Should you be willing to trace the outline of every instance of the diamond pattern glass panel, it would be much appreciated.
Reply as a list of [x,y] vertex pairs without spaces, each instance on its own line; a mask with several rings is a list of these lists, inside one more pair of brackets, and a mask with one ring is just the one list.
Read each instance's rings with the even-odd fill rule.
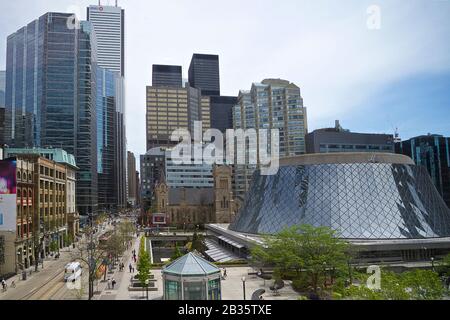
[[296,165],[281,167],[277,175],[271,176],[261,176],[258,170],[254,173],[250,190],[235,222],[230,225],[230,230],[254,234],[274,234],[289,226],[303,224],[309,224],[315,226],[327,226],[337,231],[343,239],[414,239],[444,237],[450,236],[450,211],[435,188],[425,168],[412,165],[377,163],[356,163],[350,164]]

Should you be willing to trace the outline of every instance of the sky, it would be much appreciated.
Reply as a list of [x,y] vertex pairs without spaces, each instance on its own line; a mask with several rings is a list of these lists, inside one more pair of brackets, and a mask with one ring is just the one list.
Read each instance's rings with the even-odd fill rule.
[[[355,132],[394,133],[396,127],[402,139],[429,133],[450,136],[450,0],[309,0],[150,0],[119,0],[119,5],[126,10],[126,96],[127,138],[128,149],[138,156],[145,153],[145,88],[151,84],[152,64],[174,64],[183,66],[183,77],[187,78],[188,67],[193,53],[207,53],[220,55],[221,89],[223,95],[237,95],[240,90],[248,90],[253,82],[259,82],[266,78],[282,78],[295,83],[300,87],[308,115],[308,128],[310,132],[318,128],[334,126],[334,120],[339,119],[343,127]],[[0,3],[0,69],[5,69],[6,37],[46,12],[73,12],[86,20],[86,7],[98,1],[52,0],[38,1],[26,0],[2,1]],[[102,0],[103,5],[114,5],[114,1]]]

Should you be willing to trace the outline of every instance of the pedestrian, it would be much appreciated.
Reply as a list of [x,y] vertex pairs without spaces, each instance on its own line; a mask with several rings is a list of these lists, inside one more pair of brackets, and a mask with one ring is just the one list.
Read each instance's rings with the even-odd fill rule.
[[224,269],[224,278],[228,277],[227,276],[227,271],[225,267]]
[[6,291],[6,283],[5,279],[2,279],[1,284],[2,282],[2,287],[3,291]]
[[132,268],[133,268],[131,263],[130,262],[129,267],[130,273],[132,273]]
[[123,271],[125,267],[124,263],[122,263],[122,271]]
[[116,281],[113,277],[111,284],[112,282],[112,288],[114,291],[114,288],[116,284]]
[[111,288],[112,283],[111,279],[108,279],[107,284],[107,289],[110,290]]

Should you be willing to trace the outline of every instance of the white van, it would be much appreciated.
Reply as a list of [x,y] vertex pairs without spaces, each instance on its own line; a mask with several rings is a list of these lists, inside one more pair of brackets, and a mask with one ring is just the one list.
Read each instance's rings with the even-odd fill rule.
[[65,267],[64,281],[67,282],[72,282],[77,280],[82,274],[82,268],[80,263],[78,262],[74,262],[67,264]]

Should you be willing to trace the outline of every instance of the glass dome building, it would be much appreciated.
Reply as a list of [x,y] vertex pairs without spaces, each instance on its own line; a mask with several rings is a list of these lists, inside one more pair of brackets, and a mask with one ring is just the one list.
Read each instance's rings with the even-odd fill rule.
[[163,300],[221,300],[221,272],[219,268],[194,253],[189,253],[163,268],[162,272],[163,278],[163,289],[164,293]]
[[429,175],[424,167],[416,166],[410,158],[402,155],[374,153],[338,153],[334,154],[313,154],[281,159],[279,171],[276,175],[264,176],[258,171],[254,173],[251,186],[244,203],[235,221],[230,225],[229,230],[246,234],[274,234],[289,226],[304,224],[329,227],[337,232],[344,239],[374,240],[387,239],[426,239],[450,237],[450,211],[434,186]]

